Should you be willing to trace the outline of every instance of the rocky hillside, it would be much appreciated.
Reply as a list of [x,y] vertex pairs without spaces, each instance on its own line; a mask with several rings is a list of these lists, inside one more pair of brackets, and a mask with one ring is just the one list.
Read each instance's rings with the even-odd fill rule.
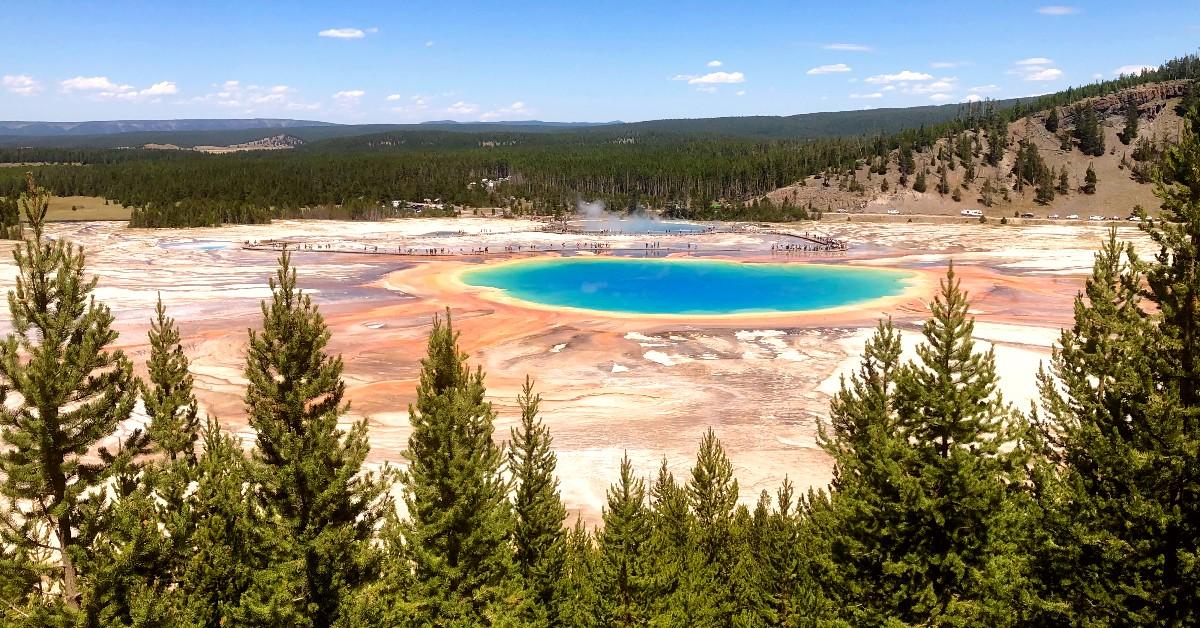
[[[1183,126],[1178,109],[1189,87],[1189,81],[1173,81],[1140,86],[1048,111],[1035,112],[1008,124],[1002,148],[992,151],[992,133],[984,130],[966,131],[941,139],[923,150],[892,150],[885,159],[862,160],[855,171],[818,175],[768,194],[773,203],[789,202],[825,212],[880,213],[897,210],[904,214],[957,214],[964,209],[978,209],[997,217],[1029,212],[1036,215],[1127,216],[1136,204],[1155,214],[1158,208],[1151,181],[1154,164],[1164,147],[1178,138]],[[1125,139],[1124,131],[1136,110],[1136,135]],[[1087,184],[1089,166],[1095,173],[1095,186]],[[1084,128],[1090,123],[1096,128],[1090,136]]]

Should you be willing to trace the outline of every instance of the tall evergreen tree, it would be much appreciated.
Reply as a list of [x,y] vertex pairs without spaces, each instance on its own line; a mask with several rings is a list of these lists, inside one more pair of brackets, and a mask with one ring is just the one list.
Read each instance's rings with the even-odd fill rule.
[[[288,252],[283,252],[276,275],[270,282],[272,301],[262,303],[263,331],[250,331],[245,375],[248,381],[246,406],[250,424],[257,433],[255,454],[264,465],[264,492],[268,508],[277,516],[280,538],[289,546],[268,574],[261,574],[261,581],[273,580],[276,590],[292,589],[295,612],[313,626],[330,626],[338,620],[343,606],[358,588],[377,576],[378,562],[370,541],[375,523],[385,514],[387,482],[361,470],[369,449],[366,420],[358,421],[344,434],[337,425],[347,408],[343,401],[342,360],[325,353],[330,334],[312,299],[298,288]],[[258,609],[270,617],[280,611],[274,598]]]
[[564,572],[566,555],[566,532],[562,526],[567,516],[558,491],[558,481],[555,475],[557,458],[552,449],[552,436],[538,415],[541,398],[533,393],[533,382],[527,378],[518,401],[522,416],[520,425],[511,429],[508,457],[510,470],[516,483],[514,499],[515,528],[513,536],[516,567],[524,579],[532,607],[537,610],[536,622],[551,626],[565,625],[562,609]]
[[595,616],[601,626],[643,626],[648,620],[650,600],[650,586],[647,550],[651,533],[649,513],[646,508],[646,492],[644,480],[635,477],[627,453],[621,461],[619,480],[608,489],[606,506],[603,512],[603,527],[598,534],[599,559],[597,579],[598,606]]
[[193,379],[188,370],[188,362],[180,342],[180,334],[172,318],[167,317],[160,295],[156,304],[156,318],[152,321],[149,333],[150,355],[147,365],[149,384],[141,383],[143,404],[150,419],[149,434],[154,447],[173,461],[180,457],[195,460],[194,446],[199,434],[198,406],[193,393]]
[[905,366],[896,379],[895,409],[898,431],[913,448],[913,457],[906,459],[908,476],[917,480],[915,499],[905,517],[908,547],[908,598],[900,613],[922,621],[968,623],[999,623],[1012,621],[1014,598],[1024,572],[1024,558],[1017,550],[1018,517],[1022,506],[1008,490],[1022,483],[1025,465],[1024,420],[1000,398],[993,351],[975,352],[972,320],[968,316],[969,303],[951,266],[931,307],[931,317],[923,327],[924,343],[917,348],[917,361]]
[[509,486],[501,473],[504,455],[493,439],[495,412],[486,400],[483,369],[470,370],[447,311],[445,321],[435,317],[421,371],[416,403],[409,410],[413,429],[404,456],[410,463],[401,478],[410,519],[402,529],[413,566],[415,581],[406,603],[416,625],[498,624],[510,621],[520,605],[520,588],[514,580],[515,570],[510,543],[515,529],[507,497]]
[[1059,127],[1060,121],[1057,109],[1058,108],[1052,107],[1046,119],[1045,128],[1051,133],[1057,133]]
[[1090,163],[1085,173],[1084,184],[1081,189],[1086,194],[1095,194],[1098,182],[1098,178],[1092,163]]
[[1127,105],[1125,113],[1125,126],[1120,135],[1121,142],[1127,146],[1138,137],[1139,110],[1136,104],[1131,100]]
[[1180,142],[1164,155],[1155,189],[1168,221],[1141,226],[1160,247],[1153,262],[1141,263],[1131,247],[1117,244],[1115,230],[1099,256],[1085,296],[1077,300],[1075,328],[1064,332],[1053,362],[1055,379],[1043,375],[1044,432],[1055,460],[1063,467],[1063,488],[1045,509],[1052,524],[1046,545],[1059,551],[1043,564],[1043,584],[1063,573],[1077,595],[1067,597],[1050,584],[1042,585],[1068,609],[1061,613],[1072,623],[1114,622],[1119,624],[1188,625],[1200,612],[1200,554],[1200,477],[1200,332],[1200,124],[1200,110],[1190,110]]
[[17,270],[16,287],[7,295],[13,330],[0,345],[0,402],[0,425],[4,447],[0,455],[4,523],[0,543],[16,555],[7,566],[18,568],[18,580],[38,582],[35,604],[76,611],[81,607],[87,575],[77,570],[85,552],[80,537],[87,497],[145,448],[145,435],[136,429],[122,441],[116,453],[101,447],[97,461],[84,458],[102,439],[111,435],[130,414],[135,401],[135,383],[130,362],[121,352],[106,349],[117,337],[110,310],[92,297],[97,280],[84,277],[85,257],[82,249],[64,240],[44,237],[43,226],[49,197],[29,176],[20,203],[33,235],[13,249]]

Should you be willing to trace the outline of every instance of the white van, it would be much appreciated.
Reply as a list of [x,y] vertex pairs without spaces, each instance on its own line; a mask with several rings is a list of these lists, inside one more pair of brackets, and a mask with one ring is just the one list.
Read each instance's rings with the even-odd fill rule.
[[965,209],[960,212],[961,216],[975,217],[979,217],[983,216],[982,210],[972,209]]

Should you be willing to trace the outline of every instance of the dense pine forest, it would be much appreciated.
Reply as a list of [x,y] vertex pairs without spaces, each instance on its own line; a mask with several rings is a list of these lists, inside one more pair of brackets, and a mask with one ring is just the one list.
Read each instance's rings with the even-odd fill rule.
[[[744,135],[721,125],[696,128],[645,123],[562,130],[504,131],[404,130],[316,141],[292,150],[210,155],[184,151],[54,148],[0,149],[0,163],[43,163],[35,168],[39,181],[57,196],[98,196],[134,209],[132,226],[154,227],[266,222],[275,217],[379,217],[378,208],[392,200],[437,199],[466,207],[503,207],[514,211],[550,214],[570,211],[579,198],[606,200],[610,206],[670,208],[680,218],[786,220],[807,216],[798,207],[751,207],[751,201],[812,175],[851,172],[865,163],[881,169],[898,168],[923,192],[927,184],[911,163],[912,153],[930,150],[937,142],[967,137],[977,152],[987,137],[985,162],[993,165],[1005,154],[1007,124],[1032,111],[1063,109],[1073,123],[1067,142],[1089,155],[1098,150],[1095,120],[1084,110],[1070,111],[1067,105],[1151,82],[1200,79],[1200,59],[1193,55],[1166,62],[1160,68],[1000,107],[990,102],[960,104],[954,119],[882,135],[854,135],[813,139],[765,139],[757,132]],[[15,199],[23,187],[22,168],[0,168],[0,197]],[[1033,178],[1049,193],[1054,186],[1048,175]],[[483,180],[504,181],[490,187]],[[952,169],[955,155],[946,153]]]
[[[413,431],[398,467],[367,470],[368,424],[336,427],[346,408],[341,357],[328,354],[329,331],[283,253],[260,324],[247,336],[245,409],[256,437],[250,450],[198,411],[182,336],[160,303],[149,333],[149,378],[141,381],[119,349],[111,311],[96,299],[81,248],[41,232],[48,196],[29,179],[19,202],[30,232],[14,253],[19,275],[8,300],[13,330],[0,346],[0,495],[0,621],[21,626],[794,626],[821,625],[1069,626],[1192,625],[1200,611],[1200,108],[1192,107],[1181,143],[1165,151],[1155,185],[1167,221],[1141,224],[1161,250],[1144,260],[1111,232],[1044,372],[1038,408],[1015,408],[1004,400],[992,353],[975,348],[969,298],[950,268],[933,303],[916,359],[902,361],[898,332],[884,319],[866,346],[859,369],[834,397],[817,439],[834,460],[834,480],[827,489],[798,492],[787,480],[751,508],[737,503],[737,479],[716,432],[702,433],[691,473],[677,479],[664,467],[645,478],[625,460],[614,470],[600,526],[569,522],[557,489],[553,437],[539,417],[539,397],[531,380],[519,398],[520,422],[497,440],[484,375],[460,349],[449,312],[434,320],[410,417]],[[116,446],[101,447],[141,399],[151,420],[147,429],[125,432]]]

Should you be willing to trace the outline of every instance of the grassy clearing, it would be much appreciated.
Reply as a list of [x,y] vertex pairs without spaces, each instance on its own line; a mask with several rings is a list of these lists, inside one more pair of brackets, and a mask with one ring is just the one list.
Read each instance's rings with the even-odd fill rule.
[[70,221],[115,220],[129,220],[131,210],[116,204],[105,204],[104,199],[97,197],[73,196],[69,197],[50,197],[47,220],[51,222]]

